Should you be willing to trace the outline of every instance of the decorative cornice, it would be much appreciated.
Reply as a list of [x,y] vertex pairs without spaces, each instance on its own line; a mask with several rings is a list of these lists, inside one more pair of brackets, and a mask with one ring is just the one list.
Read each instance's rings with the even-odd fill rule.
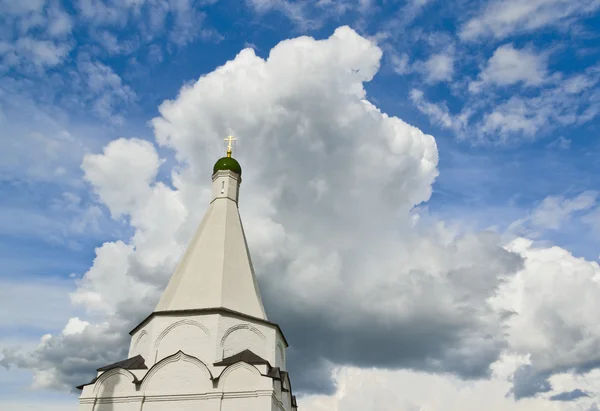
[[273,390],[251,390],[247,391],[225,392],[223,394],[223,398],[237,398],[260,397],[269,397],[273,395]]
[[154,311],[137,325],[134,329],[128,333],[132,335],[148,323],[153,317],[162,316],[174,316],[197,315],[220,314],[235,317],[242,319],[256,322],[276,329],[281,336],[287,348],[289,345],[281,329],[278,324],[259,318],[225,308],[220,307],[216,308],[195,309],[183,310]]
[[196,394],[163,394],[141,395],[132,395],[120,397],[112,397],[108,398],[94,397],[85,398],[80,400],[80,404],[105,403],[112,403],[135,402],[137,401],[152,402],[186,400],[198,399],[213,400],[256,397],[271,397],[277,399],[273,390],[249,390],[247,391],[224,392],[220,391]]
[[108,398],[109,397],[102,398],[104,397],[96,397],[95,399],[97,404],[123,403],[141,402],[145,399],[143,395],[137,395],[135,396],[112,397]]
[[217,392],[213,393],[189,394],[158,394],[148,395],[144,397],[144,402],[159,402],[170,401],[185,400],[202,399],[206,400],[221,399],[222,397],[222,393]]

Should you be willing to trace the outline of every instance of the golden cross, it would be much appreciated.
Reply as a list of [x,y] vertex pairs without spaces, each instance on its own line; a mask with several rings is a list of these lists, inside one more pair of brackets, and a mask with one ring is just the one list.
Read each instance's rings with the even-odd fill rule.
[[232,143],[237,139],[231,135],[224,139],[227,143],[228,141],[227,157],[231,157],[232,151]]

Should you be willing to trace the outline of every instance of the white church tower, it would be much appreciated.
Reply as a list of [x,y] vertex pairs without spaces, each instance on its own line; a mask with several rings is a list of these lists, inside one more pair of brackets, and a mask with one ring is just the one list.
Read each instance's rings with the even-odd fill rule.
[[204,217],[166,288],[155,310],[130,332],[131,338],[128,359],[98,369],[97,376],[89,383],[81,386],[80,411],[291,411],[297,409],[286,367],[286,353],[287,341],[278,325],[268,321],[259,291],[238,210],[238,198],[241,179],[241,166],[231,155],[231,136],[227,155],[215,163],[212,179],[212,200]]

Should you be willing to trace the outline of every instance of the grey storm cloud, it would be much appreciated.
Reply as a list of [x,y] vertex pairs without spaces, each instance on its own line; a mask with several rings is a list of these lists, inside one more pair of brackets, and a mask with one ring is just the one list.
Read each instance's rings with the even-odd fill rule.
[[533,397],[538,394],[548,392],[552,390],[552,386],[548,379],[549,375],[548,373],[539,373],[530,365],[523,365],[515,371],[513,379],[513,386],[510,392],[517,400],[525,398]]
[[552,401],[573,401],[583,397],[590,397],[592,396],[588,393],[580,389],[575,389],[575,390],[564,392],[551,396],[550,399]]

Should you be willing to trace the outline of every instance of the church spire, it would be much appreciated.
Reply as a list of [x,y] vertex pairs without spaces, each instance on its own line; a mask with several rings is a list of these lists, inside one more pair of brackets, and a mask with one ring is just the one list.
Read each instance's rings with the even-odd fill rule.
[[156,307],[156,311],[166,311],[217,308],[224,308],[266,320],[266,316],[253,268],[245,236],[238,209],[238,198],[242,169],[238,162],[231,156],[233,137],[227,138],[228,144],[227,156],[217,160],[213,168],[212,200],[205,215]]

